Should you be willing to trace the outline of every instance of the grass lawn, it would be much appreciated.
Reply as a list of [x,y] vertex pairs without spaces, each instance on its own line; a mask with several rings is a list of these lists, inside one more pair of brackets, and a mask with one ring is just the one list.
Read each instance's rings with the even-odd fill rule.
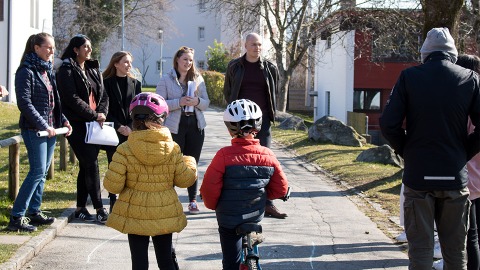
[[395,226],[389,221],[389,217],[399,217],[399,197],[401,182],[402,169],[395,166],[371,163],[357,162],[355,159],[361,152],[374,146],[370,145],[362,147],[351,147],[316,143],[308,139],[308,133],[304,131],[281,130],[273,127],[273,138],[290,150],[295,151],[298,156],[304,160],[316,164],[333,176],[335,180],[346,184],[344,190],[353,194],[358,191],[369,200],[381,206],[385,211],[377,211],[367,204],[362,210],[371,218],[376,222],[378,226],[386,232],[388,229],[384,226]]
[[[55,150],[55,174],[54,179],[48,179],[45,185],[42,206],[42,210],[49,215],[57,217],[74,203],[76,198],[76,179],[78,172],[78,163],[74,164],[68,163],[66,171],[59,171],[59,148],[57,139],[57,146]],[[8,198],[8,147],[5,148],[0,148],[0,179],[0,234],[38,235],[45,227],[39,227],[38,231],[30,234],[26,233],[19,233],[6,231],[5,229],[8,224],[10,212],[14,202]],[[6,139],[13,136],[21,134],[18,126],[19,112],[16,106],[8,103],[0,102],[0,140]],[[20,146],[20,184],[28,172],[29,168],[26,149],[22,142]],[[14,245],[5,245],[0,243],[0,264],[9,258],[18,247]],[[99,157],[100,172],[103,173],[107,170],[107,162],[105,152],[101,151]]]

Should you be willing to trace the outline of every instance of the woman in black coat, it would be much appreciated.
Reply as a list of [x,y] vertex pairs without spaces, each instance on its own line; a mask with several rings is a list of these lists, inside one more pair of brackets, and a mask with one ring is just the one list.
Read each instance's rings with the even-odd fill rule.
[[[109,63],[102,75],[104,79],[103,81],[105,90],[109,97],[109,104],[107,120],[109,122],[113,122],[119,139],[119,144],[125,142],[132,131],[131,126],[132,120],[129,114],[129,106],[131,101],[137,94],[141,93],[141,84],[130,72],[132,65],[133,57],[130,52],[120,51],[113,54]],[[103,147],[106,151],[109,165],[117,147],[115,146],[105,146]],[[110,213],[116,200],[116,195],[109,192],[110,202]]]
[[[85,143],[86,128],[86,122],[96,121],[102,126],[108,112],[108,97],[104,89],[102,76],[99,70],[99,65],[97,60],[92,60],[91,55],[92,49],[90,39],[84,35],[76,35],[70,41],[61,58],[63,62],[57,73],[57,84],[62,100],[63,112],[70,121],[74,131],[68,140],[79,162],[79,173],[77,179],[77,208],[75,212],[75,218],[87,221],[93,221],[97,220],[101,223],[105,223],[108,218],[108,214],[103,205],[101,197],[100,180],[98,164],[98,156],[100,149],[100,145],[88,144]],[[96,216],[94,217],[89,213],[86,206],[88,196],[89,194],[93,205],[96,210]]]

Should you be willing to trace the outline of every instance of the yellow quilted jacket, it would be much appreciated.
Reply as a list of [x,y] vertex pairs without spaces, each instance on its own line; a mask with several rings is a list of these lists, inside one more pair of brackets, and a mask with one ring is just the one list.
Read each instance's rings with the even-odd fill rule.
[[168,128],[163,128],[159,130],[151,130],[135,131],[130,134],[127,141],[120,145],[114,155],[104,179],[104,186],[111,193],[120,194],[109,217],[106,225],[124,233],[151,236],[179,232],[186,227],[187,221],[174,186],[185,188],[190,186],[195,182],[197,170],[195,159],[189,156],[183,156],[179,147],[172,139]]

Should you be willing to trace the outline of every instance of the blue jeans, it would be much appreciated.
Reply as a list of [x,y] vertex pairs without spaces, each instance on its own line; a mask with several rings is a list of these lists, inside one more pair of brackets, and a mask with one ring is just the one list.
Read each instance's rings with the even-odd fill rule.
[[40,212],[40,208],[42,201],[44,186],[46,179],[46,175],[51,162],[54,151],[56,141],[56,137],[49,138],[47,137],[37,137],[36,132],[37,131],[21,129],[21,133],[25,145],[27,149],[28,157],[30,168],[28,173],[20,188],[12,210],[11,215],[15,217],[20,217],[25,216],[26,210],[30,214],[34,214]]

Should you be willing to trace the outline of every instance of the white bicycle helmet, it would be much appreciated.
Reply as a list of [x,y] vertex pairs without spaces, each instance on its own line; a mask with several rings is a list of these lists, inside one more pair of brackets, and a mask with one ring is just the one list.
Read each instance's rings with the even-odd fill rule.
[[246,133],[257,133],[261,130],[262,120],[262,112],[259,106],[254,102],[250,100],[246,99],[240,99],[232,102],[228,105],[224,112],[223,119],[227,127],[232,134],[243,136]]

